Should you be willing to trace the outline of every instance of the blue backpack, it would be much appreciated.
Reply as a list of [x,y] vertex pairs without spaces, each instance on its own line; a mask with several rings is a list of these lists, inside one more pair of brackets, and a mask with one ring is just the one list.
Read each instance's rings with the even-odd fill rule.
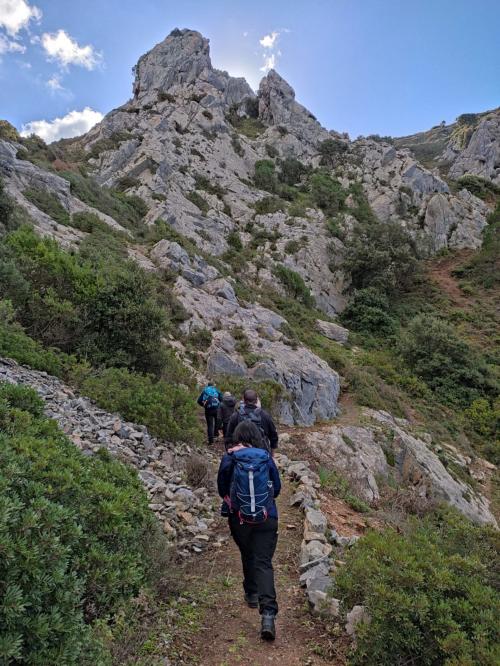
[[274,500],[274,490],[272,481],[269,474],[269,462],[270,456],[268,452],[262,449],[248,447],[232,453],[234,464],[230,493],[230,499],[231,511],[237,514],[241,523],[261,523],[266,520]]
[[204,390],[204,398],[203,402],[205,407],[210,409],[214,409],[218,408],[220,403],[218,390],[213,386],[207,386]]

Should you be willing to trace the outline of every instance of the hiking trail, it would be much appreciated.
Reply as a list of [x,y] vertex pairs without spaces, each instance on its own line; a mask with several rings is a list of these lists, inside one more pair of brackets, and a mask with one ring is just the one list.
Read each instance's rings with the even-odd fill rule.
[[[173,641],[174,655],[171,663],[176,665],[225,666],[272,663],[282,666],[318,666],[322,664],[344,665],[348,641],[338,625],[332,620],[327,621],[311,615],[304,591],[299,584],[299,560],[303,529],[303,514],[299,508],[290,507],[289,502],[294,485],[282,474],[282,492],[277,500],[279,515],[279,540],[274,560],[275,580],[280,611],[277,620],[277,639],[270,643],[260,640],[260,617],[258,611],[247,607],[243,599],[242,578],[240,554],[229,533],[226,519],[221,517],[216,530],[222,538],[220,548],[212,547],[195,559],[187,561],[182,573],[186,602],[203,607],[191,624],[183,627],[182,622],[177,625]],[[346,526],[353,517],[351,533],[358,533],[361,527],[359,516],[342,502],[324,507],[331,518],[337,507],[343,515],[339,521]],[[217,447],[222,455],[222,447],[219,443]]]

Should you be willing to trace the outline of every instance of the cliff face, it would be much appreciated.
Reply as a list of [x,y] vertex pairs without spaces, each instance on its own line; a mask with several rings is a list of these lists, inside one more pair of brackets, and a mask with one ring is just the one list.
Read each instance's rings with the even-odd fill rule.
[[[453,194],[438,170],[425,168],[406,147],[367,138],[351,142],[347,136],[324,129],[311,113],[296,101],[292,87],[273,70],[263,79],[256,95],[245,81],[212,68],[208,40],[193,30],[176,30],[139,60],[134,70],[133,98],[110,113],[95,128],[72,144],[84,154],[86,166],[101,186],[119,186],[122,191],[140,196],[149,207],[144,221],[151,226],[161,218],[171,233],[153,247],[133,245],[131,233],[116,220],[78,198],[66,179],[22,159],[17,143],[0,141],[0,172],[8,190],[31,215],[40,232],[68,246],[77,245],[86,232],[57,223],[23,196],[26,188],[35,187],[53,193],[68,212],[89,211],[131,239],[127,251],[148,270],[168,269],[176,275],[174,291],[191,316],[183,325],[184,334],[208,328],[213,338],[205,352],[206,372],[276,380],[287,390],[280,414],[282,422],[310,424],[336,415],[339,390],[339,375],[312,352],[288,338],[286,320],[248,294],[237,294],[234,274],[244,270],[246,282],[265,294],[265,289],[283,290],[276,278],[276,269],[281,266],[300,274],[319,309],[332,318],[345,307],[346,279],[341,270],[343,251],[356,220],[353,194],[347,196],[345,209],[335,218],[345,233],[334,237],[327,223],[332,215],[303,195],[305,174],[320,166],[337,179],[346,193],[357,183],[379,220],[397,221],[431,252],[446,248],[478,248],[489,207],[464,189]],[[450,138],[445,158],[454,153],[450,173],[459,175],[468,170],[498,180],[498,114],[482,118],[464,148],[457,152]],[[267,160],[266,168],[282,174],[286,166],[297,170],[283,180],[294,189],[294,199],[288,202],[286,187],[278,198],[272,186],[256,178],[256,166]],[[233,331],[242,328],[247,350],[243,353]],[[236,261],[228,261],[228,251],[236,249]]]

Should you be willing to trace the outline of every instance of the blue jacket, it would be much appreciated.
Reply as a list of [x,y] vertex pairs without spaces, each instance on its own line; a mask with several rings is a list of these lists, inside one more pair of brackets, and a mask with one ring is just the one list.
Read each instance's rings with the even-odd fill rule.
[[[231,482],[234,466],[234,460],[231,454],[226,453],[223,456],[220,463],[217,479],[218,494],[223,498],[230,495],[230,490]],[[269,458],[269,475],[273,484],[274,498],[279,495],[281,488],[281,484],[279,472],[273,459]],[[278,518],[276,503],[273,500],[273,504],[269,514],[269,518]],[[229,508],[224,500],[221,509],[221,515],[225,516],[229,516]]]

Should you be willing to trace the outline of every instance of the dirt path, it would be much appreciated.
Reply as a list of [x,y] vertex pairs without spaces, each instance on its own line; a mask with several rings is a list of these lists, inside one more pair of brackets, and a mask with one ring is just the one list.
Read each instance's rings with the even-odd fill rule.
[[457,279],[451,273],[466,261],[471,255],[473,251],[467,250],[463,250],[453,254],[450,256],[446,256],[434,263],[429,273],[430,276],[439,287],[450,299],[454,305],[463,308],[471,307],[471,299],[464,294],[460,287]]
[[[194,566],[189,567],[185,575],[185,590],[199,590],[191,602],[204,606],[193,627],[188,627],[175,639],[179,661],[171,664],[196,664],[202,666],[231,666],[251,664],[258,666],[270,663],[282,666],[317,666],[324,664],[339,666],[344,664],[345,641],[335,637],[336,630],[310,615],[303,590],[298,585],[298,561],[302,536],[302,515],[298,509],[290,508],[288,502],[292,489],[288,481],[284,481],[282,494],[279,499],[280,531],[277,551],[274,560],[276,585],[280,610],[277,622],[277,640],[273,643],[265,643],[259,638],[260,620],[258,611],[247,607],[243,601],[239,552],[230,537],[220,547],[211,550]],[[222,535],[228,534],[226,522],[222,518],[218,529]]]

